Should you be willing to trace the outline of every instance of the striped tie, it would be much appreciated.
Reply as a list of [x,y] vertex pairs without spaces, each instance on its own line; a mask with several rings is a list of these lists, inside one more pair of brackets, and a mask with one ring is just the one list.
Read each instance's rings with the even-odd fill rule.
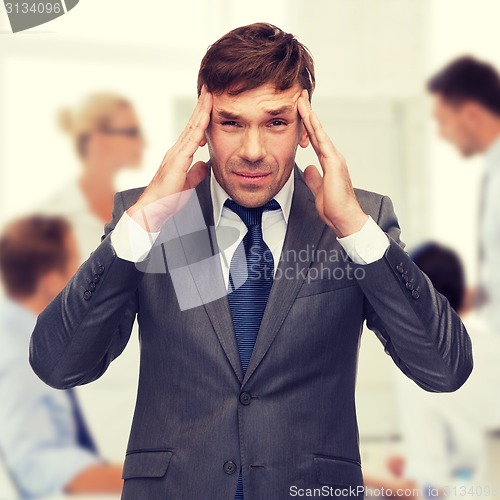
[[[230,266],[228,299],[242,368],[245,373],[249,363],[273,281],[274,267],[272,252],[263,240],[261,223],[263,211],[280,209],[280,205],[274,199],[267,202],[264,206],[252,208],[243,207],[232,200],[227,199],[224,205],[238,215],[248,228],[247,233],[233,255]],[[240,468],[235,500],[243,500],[243,491],[242,474]]]

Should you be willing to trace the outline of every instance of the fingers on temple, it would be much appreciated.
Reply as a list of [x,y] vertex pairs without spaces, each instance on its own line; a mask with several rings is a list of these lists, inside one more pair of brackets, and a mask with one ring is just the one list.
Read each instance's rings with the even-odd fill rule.
[[205,143],[205,132],[210,121],[210,116],[212,104],[211,94],[202,90],[198,103],[186,127],[179,138],[176,145],[179,153],[183,155],[192,156],[200,146]]
[[316,114],[313,111],[311,114],[311,124],[314,130],[315,137],[318,145],[322,154],[328,157],[336,154],[336,149],[331,139],[326,132],[322,126]]

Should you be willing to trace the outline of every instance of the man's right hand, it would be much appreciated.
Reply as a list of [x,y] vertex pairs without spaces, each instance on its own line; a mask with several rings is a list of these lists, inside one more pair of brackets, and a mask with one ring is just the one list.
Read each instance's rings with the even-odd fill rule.
[[203,86],[197,105],[186,127],[173,147],[168,150],[158,170],[150,183],[134,205],[126,211],[132,218],[148,232],[158,232],[166,221],[180,209],[191,194],[188,190],[195,188],[207,175],[208,168],[205,162],[200,161],[191,166],[195,152],[206,143],[205,132],[208,126],[212,109],[212,94]]

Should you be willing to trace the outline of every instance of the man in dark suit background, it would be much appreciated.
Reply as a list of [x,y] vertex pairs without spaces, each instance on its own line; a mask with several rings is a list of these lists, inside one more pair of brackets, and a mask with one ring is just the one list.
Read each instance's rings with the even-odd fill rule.
[[[363,496],[354,395],[359,341],[365,319],[401,370],[428,391],[454,391],[464,383],[472,369],[471,341],[455,312],[404,252],[397,220],[388,197],[352,188],[346,163],[322,127],[310,104],[315,82],[313,62],[308,50],[292,36],[271,25],[261,23],[234,29],[210,47],[201,64],[198,80],[199,101],[185,130],[167,154],[149,186],[116,194],[113,219],[107,226],[101,243],[55,300],[40,315],[30,343],[30,363],[40,378],[53,387],[66,388],[96,380],[125,348],[136,313],[140,325],[141,363],[137,402],[124,467],[123,499],[280,499],[307,494],[314,488],[325,496]],[[312,143],[324,175],[311,165],[302,173],[295,164],[296,147]],[[192,164],[195,151],[207,143],[211,161]]]

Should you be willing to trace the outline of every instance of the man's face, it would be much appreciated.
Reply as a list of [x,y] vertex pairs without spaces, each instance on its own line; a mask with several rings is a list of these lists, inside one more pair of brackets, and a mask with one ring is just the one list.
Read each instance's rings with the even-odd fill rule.
[[437,122],[440,136],[455,145],[463,156],[468,157],[474,155],[480,151],[476,138],[476,124],[474,108],[474,104],[470,103],[464,103],[459,105],[448,102],[440,95],[434,95],[433,110],[433,115]]
[[206,135],[214,175],[221,186],[238,203],[247,207],[261,206],[274,197],[281,189],[289,177],[294,166],[297,146],[306,147],[309,142],[297,109],[297,102],[302,90],[299,83],[284,91],[276,91],[274,85],[269,83],[234,96],[225,93],[213,95],[213,105],[211,119]]

